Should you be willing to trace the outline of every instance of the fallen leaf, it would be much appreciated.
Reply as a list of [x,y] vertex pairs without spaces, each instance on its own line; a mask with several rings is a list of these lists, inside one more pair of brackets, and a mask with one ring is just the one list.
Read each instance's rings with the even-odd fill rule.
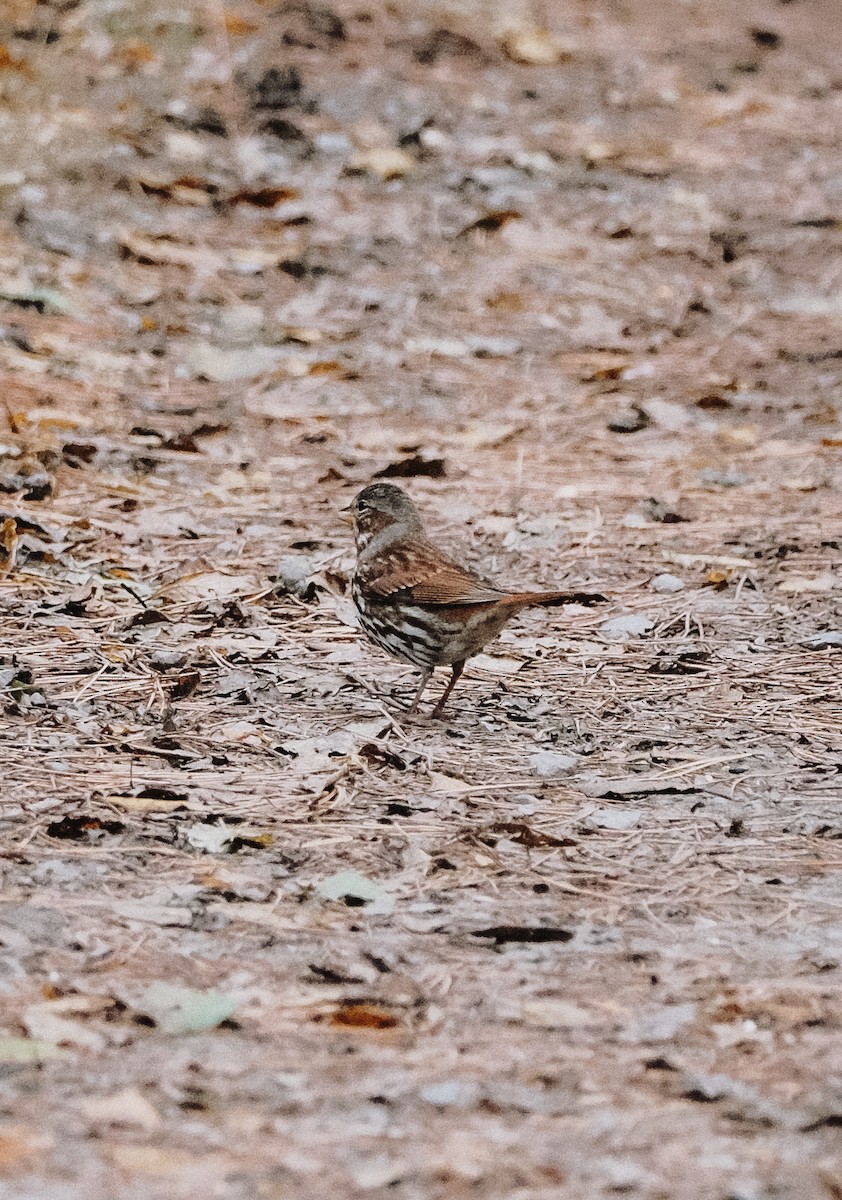
[[598,1018],[589,1010],[575,1003],[556,998],[539,998],[524,1002],[521,1012],[521,1020],[527,1025],[550,1029],[566,1029],[587,1027],[598,1023]]
[[395,147],[377,146],[356,152],[348,161],[348,170],[357,173],[367,173],[386,181],[402,178],[414,169],[417,161],[405,151]]
[[487,62],[487,55],[476,42],[466,36],[444,28],[438,28],[425,35],[413,52],[417,61],[425,65],[435,64],[441,59],[471,59],[478,63]]
[[318,894],[324,899],[331,900],[350,900],[363,904],[377,900],[384,896],[384,890],[380,885],[353,870],[343,870],[331,876],[320,884],[317,889]]
[[160,588],[160,594],[165,595],[174,600],[193,603],[212,600],[228,599],[238,594],[247,593],[254,590],[254,582],[250,576],[238,575],[231,575],[215,571],[208,571],[186,575]]
[[405,351],[410,354],[426,354],[448,358],[458,358],[469,354],[470,347],[467,341],[451,337],[416,337],[408,339],[405,343]]
[[551,750],[541,750],[530,755],[528,759],[528,765],[531,771],[543,778],[552,778],[569,773],[578,765],[579,760],[578,756]]
[[664,793],[681,793],[699,791],[696,786],[676,778],[665,778],[659,774],[641,775],[611,779],[597,776],[589,779],[577,781],[577,787],[586,796],[596,798],[611,798],[622,799],[630,795]]
[[179,799],[167,799],[139,794],[134,796],[117,794],[110,794],[102,798],[105,802],[131,812],[172,812],[186,807],[186,797]]
[[253,33],[258,31],[259,26],[253,22],[236,13],[227,12],[224,17],[225,32],[231,36],[242,36]]
[[42,1007],[58,1015],[78,1015],[101,1014],[115,1009],[116,1001],[113,996],[104,994],[70,993],[44,1002]]
[[238,1001],[215,991],[200,991],[162,981],[156,981],[149,986],[134,1006],[137,1011],[152,1018],[162,1032],[169,1034],[197,1032],[214,1028],[232,1016],[238,1005]]
[[103,820],[90,816],[74,815],[64,817],[57,821],[49,823],[46,828],[47,836],[58,839],[81,840],[92,842],[101,842],[103,834],[115,835],[125,831],[125,826],[122,822]]
[[652,423],[649,415],[638,403],[629,406],[618,408],[606,424],[609,431],[626,434],[640,431],[649,427]]
[[816,634],[805,640],[804,645],[810,649],[821,649],[829,647],[842,647],[842,631],[827,631]]
[[233,382],[270,374],[284,357],[284,352],[276,347],[261,345],[230,349],[222,348],[206,341],[195,341],[188,346],[185,355],[185,361],[196,378],[216,382]]
[[626,831],[633,828],[638,824],[642,814],[642,810],[626,809],[595,809],[586,817],[586,824],[594,828],[618,831]]
[[708,488],[733,488],[740,487],[752,482],[752,476],[734,469],[722,470],[711,468],[705,468],[699,472],[699,481]]
[[577,378],[583,382],[593,382],[620,378],[633,361],[628,356],[614,351],[594,351],[590,352],[572,351],[564,351],[553,355],[552,362],[561,368],[563,372]]
[[650,586],[654,591],[665,594],[675,593],[683,590],[685,586],[684,581],[673,575],[666,573],[655,576],[650,582]]
[[438,790],[447,794],[457,796],[471,790],[471,785],[462,780],[445,773],[434,771],[430,771],[429,776],[431,784]]
[[261,209],[271,209],[283,204],[288,203],[298,198],[300,194],[296,188],[278,186],[251,188],[242,189],[230,195],[228,201],[233,206],[245,203]]
[[691,567],[698,565],[719,566],[728,568],[753,567],[757,566],[756,562],[747,559],[724,555],[708,554],[690,554],[671,551],[667,549],[663,551],[661,555],[664,560],[679,565]]
[[507,443],[525,431],[526,426],[503,423],[499,423],[483,420],[482,422],[460,431],[456,438],[460,443],[473,450],[497,448]]
[[551,926],[499,925],[493,927],[469,931],[471,937],[489,939],[496,945],[512,944],[529,944],[562,943],[570,941],[576,936],[573,931],[562,927]]
[[79,1106],[88,1119],[97,1123],[141,1128],[151,1130],[158,1128],[161,1123],[161,1119],[154,1107],[136,1088],[128,1087],[110,1095],[82,1098]]
[[388,1029],[396,1027],[399,1023],[398,1017],[392,1012],[377,1004],[360,1002],[350,1002],[340,1005],[331,1015],[331,1024],[343,1027],[375,1029]]
[[729,582],[732,576],[732,569],[728,568],[713,568],[706,573],[705,580],[706,584],[720,589]]
[[18,535],[18,526],[14,517],[6,517],[0,527],[0,547],[2,547],[2,554],[0,554],[0,578],[7,578],[14,569],[20,539]]
[[616,617],[605,622],[599,627],[601,633],[609,640],[624,641],[632,637],[643,637],[653,629],[655,623],[649,616],[633,613]]
[[270,846],[274,843],[274,835],[249,829],[241,825],[230,825],[200,822],[185,829],[183,835],[186,842],[193,848],[211,854],[232,853],[244,847],[248,847],[260,849]]
[[454,1107],[465,1108],[476,1103],[480,1095],[480,1087],[476,1081],[461,1078],[444,1080],[422,1087],[419,1091],[419,1096],[428,1103],[438,1107]]
[[557,64],[563,61],[570,61],[573,56],[573,49],[570,44],[546,30],[535,27],[525,27],[508,30],[501,40],[502,49],[511,60],[519,64],[544,66]]
[[4,300],[21,308],[31,308],[42,314],[54,314],[69,315],[74,313],[75,308],[71,300],[67,297],[53,289],[42,287],[14,289],[0,289],[0,300]]
[[479,654],[471,659],[471,668],[492,674],[506,676],[518,673],[525,665],[523,660],[500,656],[495,656],[487,654]]
[[15,71],[27,77],[32,78],[34,74],[30,65],[26,59],[15,56],[11,53],[6,45],[0,43],[0,70],[10,70]]
[[23,1126],[2,1126],[0,1130],[0,1167],[12,1166],[21,1160],[31,1158],[37,1153],[47,1148],[51,1142],[49,1138],[38,1134],[33,1130]]
[[486,234],[497,232],[513,221],[521,219],[522,215],[519,211],[510,209],[502,210],[491,210],[470,223],[460,230],[457,236],[462,237],[472,234]]
[[201,1166],[207,1159],[182,1151],[169,1150],[153,1144],[144,1146],[140,1145],[127,1144],[108,1147],[108,1155],[115,1165],[128,1171],[151,1175],[180,1173]]
[[171,265],[198,269],[212,274],[223,269],[226,265],[226,258],[224,254],[207,246],[182,243],[165,236],[155,237],[125,232],[119,238],[125,252],[141,263],[148,264]]
[[621,1039],[626,1042],[647,1044],[674,1040],[681,1031],[694,1022],[697,1012],[697,1005],[693,1001],[680,1004],[671,1004],[649,1007],[637,1013],[621,1035]]
[[842,576],[837,576],[830,572],[826,572],[820,575],[812,577],[794,576],[789,577],[778,584],[778,589],[787,594],[816,593],[823,593],[842,587]]
[[23,1014],[22,1023],[32,1038],[58,1046],[66,1046],[98,1053],[105,1049],[106,1041],[102,1035],[78,1022],[66,1019],[52,1011],[50,1003],[29,1006]]
[[147,900],[114,901],[112,908],[113,913],[124,920],[175,928],[189,928],[193,922],[193,914],[190,908],[183,905],[174,905]]
[[11,1063],[37,1063],[45,1059],[67,1057],[67,1052],[61,1050],[53,1043],[49,1041],[19,1037],[8,1036],[0,1038],[0,1062]]
[[380,470],[374,473],[373,478],[409,478],[422,476],[432,478],[444,478],[446,474],[446,465],[444,460],[440,458],[426,458],[420,455],[413,456],[390,463]]

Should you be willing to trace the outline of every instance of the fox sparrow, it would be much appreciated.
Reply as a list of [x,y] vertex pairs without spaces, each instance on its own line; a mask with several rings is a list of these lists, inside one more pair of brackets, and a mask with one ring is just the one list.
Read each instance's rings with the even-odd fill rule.
[[601,595],[556,591],[534,592],[510,592],[492,583],[445,555],[427,538],[418,511],[409,496],[394,484],[376,483],[361,490],[350,506],[358,559],[352,583],[352,593],[362,627],[369,639],[395,658],[421,668],[422,680],[409,711],[413,713],[436,666],[451,666],[452,676],[431,715],[440,716],[468,658],[478,653],[484,645],[498,635],[508,620],[522,608],[570,603],[591,604],[605,600]]

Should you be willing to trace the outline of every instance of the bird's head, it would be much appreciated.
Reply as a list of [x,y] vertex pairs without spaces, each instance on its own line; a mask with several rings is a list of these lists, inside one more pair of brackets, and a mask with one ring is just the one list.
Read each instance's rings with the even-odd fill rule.
[[385,483],[376,483],[368,486],[357,494],[348,509],[353,527],[356,545],[358,553],[365,549],[379,534],[388,529],[394,537],[402,537],[422,531],[422,524],[419,514],[412,500],[400,487]]

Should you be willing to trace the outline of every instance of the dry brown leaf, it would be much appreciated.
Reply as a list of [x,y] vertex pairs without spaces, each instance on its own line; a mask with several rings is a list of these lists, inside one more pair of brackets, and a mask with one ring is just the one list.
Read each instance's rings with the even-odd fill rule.
[[129,68],[147,65],[155,61],[156,55],[154,48],[146,41],[140,38],[133,38],[123,44],[118,48],[116,56]]
[[0,70],[12,70],[32,78],[33,72],[31,67],[27,60],[16,56],[11,53],[6,45],[0,43]]
[[394,1013],[379,1005],[369,1002],[349,1002],[339,1006],[331,1015],[331,1024],[347,1028],[384,1029],[390,1029],[396,1027],[399,1023],[399,1019]]
[[257,32],[260,27],[255,23],[238,14],[229,12],[225,14],[224,23],[226,33],[231,36],[242,36]]
[[705,578],[706,584],[719,588],[726,584],[731,578],[733,573],[732,569],[726,568],[715,568],[708,571]]
[[3,552],[0,556],[0,578],[6,578],[14,569],[19,542],[18,527],[14,517],[6,517],[0,529],[0,544]]
[[594,382],[619,378],[631,364],[630,356],[612,351],[597,351],[586,353],[574,351],[557,353],[553,357],[553,363],[561,368],[563,372],[579,379],[584,382]]

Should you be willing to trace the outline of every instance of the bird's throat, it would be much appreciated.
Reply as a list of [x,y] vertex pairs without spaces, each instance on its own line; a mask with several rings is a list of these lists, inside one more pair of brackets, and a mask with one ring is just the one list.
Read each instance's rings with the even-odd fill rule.
[[376,541],[379,546],[391,539],[399,523],[394,516],[381,510],[367,511],[358,518],[355,533],[356,548],[359,555],[366,550]]

